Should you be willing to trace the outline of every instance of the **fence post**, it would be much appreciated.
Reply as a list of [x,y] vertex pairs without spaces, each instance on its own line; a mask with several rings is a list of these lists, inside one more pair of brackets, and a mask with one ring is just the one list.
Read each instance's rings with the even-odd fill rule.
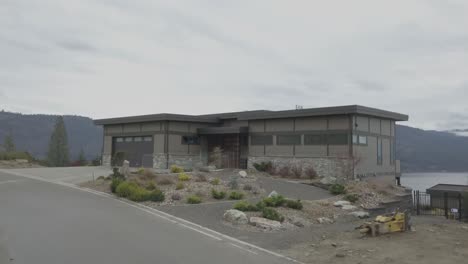
[[420,215],[420,197],[419,190],[417,190],[415,194],[416,198],[416,209],[417,215]]
[[462,221],[462,197],[461,193],[459,193],[458,198],[458,203],[459,207],[458,209],[459,221]]
[[448,218],[448,194],[446,191],[444,194],[444,206],[445,216],[447,220]]

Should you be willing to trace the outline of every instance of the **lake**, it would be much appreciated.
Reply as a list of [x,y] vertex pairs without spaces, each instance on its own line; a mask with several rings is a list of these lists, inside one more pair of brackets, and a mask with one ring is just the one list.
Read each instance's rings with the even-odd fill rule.
[[402,174],[401,179],[401,185],[412,188],[413,190],[417,190],[424,191],[428,188],[440,183],[449,184],[468,185],[468,172],[464,173],[406,173]]

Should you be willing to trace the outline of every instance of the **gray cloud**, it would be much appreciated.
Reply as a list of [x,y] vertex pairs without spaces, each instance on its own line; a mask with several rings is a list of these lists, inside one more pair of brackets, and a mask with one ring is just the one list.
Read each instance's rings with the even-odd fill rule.
[[91,45],[88,44],[77,40],[64,40],[66,41],[61,41],[57,42],[57,44],[58,46],[68,50],[82,52],[93,52],[97,51],[97,49]]

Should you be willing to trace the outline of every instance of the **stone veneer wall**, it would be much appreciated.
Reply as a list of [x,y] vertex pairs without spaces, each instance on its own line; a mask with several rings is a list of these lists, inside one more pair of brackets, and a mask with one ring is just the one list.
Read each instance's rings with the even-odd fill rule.
[[[202,166],[202,161],[200,155],[171,155],[170,153],[169,158],[169,167],[173,165],[176,165],[184,168],[189,169],[196,167]],[[153,168],[158,169],[166,169],[167,163],[166,154],[156,154],[154,155],[153,156]]]
[[352,178],[348,179],[347,175],[351,165],[351,163],[348,159],[344,158],[297,158],[275,157],[254,157],[250,156],[248,159],[248,168],[253,168],[253,164],[256,163],[267,162],[271,161],[274,165],[279,167],[288,166],[292,166],[297,164],[301,164],[304,170],[305,169],[310,166],[316,171],[319,177],[334,177],[340,182],[348,180],[353,180]]
[[104,154],[102,157],[102,166],[109,166],[110,168],[111,164],[111,155],[107,154]]

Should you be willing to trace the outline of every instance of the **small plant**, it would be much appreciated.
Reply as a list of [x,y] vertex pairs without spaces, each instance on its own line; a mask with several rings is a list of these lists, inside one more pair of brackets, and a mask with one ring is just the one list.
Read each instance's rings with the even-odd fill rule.
[[218,191],[214,189],[212,189],[211,192],[213,198],[219,200],[224,199],[226,197],[226,193],[223,191]]
[[141,167],[137,170],[136,174],[137,173],[139,175],[144,175],[145,171],[145,169]]
[[250,203],[246,201],[239,201],[232,207],[237,210],[246,212],[247,211],[259,211],[258,207],[257,206]]
[[359,195],[357,194],[346,194],[343,199],[348,201],[352,203],[354,203],[359,200]]
[[290,175],[292,178],[296,178],[297,179],[301,178],[303,169],[303,166],[300,164],[298,163],[291,166],[290,171],[291,172]]
[[171,178],[167,177],[163,177],[161,178],[156,182],[160,185],[169,185],[174,184],[174,182]]
[[310,179],[315,179],[319,176],[318,175],[314,168],[310,166],[311,167],[307,167],[304,171],[305,176]]
[[259,163],[254,163],[253,165],[255,169],[262,172],[266,172],[270,171],[272,167],[273,167],[272,162],[263,162]]
[[146,187],[146,189],[151,191],[156,189],[156,183],[155,185],[154,181],[150,181]]
[[119,172],[119,168],[118,167],[114,167],[113,170],[113,172],[112,177],[115,178],[121,178],[124,176]]
[[176,165],[172,165],[170,168],[171,173],[180,173],[184,172],[184,169],[183,168]]
[[185,186],[183,182],[179,182],[176,184],[176,188],[174,189],[179,190],[180,190],[185,188]]
[[118,177],[119,178],[113,178],[111,183],[110,188],[112,193],[116,193],[116,190],[119,185],[123,182],[124,182],[123,179],[122,179]]
[[275,210],[276,209],[265,207],[267,208],[263,208],[262,212],[262,216],[267,219],[276,221],[283,222],[284,221],[284,217]]
[[192,204],[198,204],[202,202],[202,201],[201,197],[194,195],[190,196],[187,199],[187,203]]
[[303,209],[303,205],[301,201],[299,200],[291,200],[287,199],[285,203],[286,207],[297,210],[301,210]]
[[237,177],[231,177],[231,178],[228,184],[228,187],[233,190],[237,190],[239,187],[238,181]]
[[197,173],[195,176],[195,181],[198,182],[207,182],[207,179],[205,175],[201,173]]
[[216,178],[212,179],[210,183],[213,185],[219,185],[220,183],[220,179],[219,178]]
[[246,184],[243,186],[243,190],[247,191],[251,191],[253,189],[252,185],[248,184]]
[[344,185],[338,184],[334,184],[330,186],[329,190],[331,194],[338,195],[346,193],[346,189]]
[[288,166],[284,166],[279,169],[278,170],[278,175],[283,178],[288,178],[290,175],[290,168]]
[[236,192],[234,191],[230,193],[229,198],[229,199],[234,200],[239,200],[243,199],[244,195],[244,194],[240,192]]
[[286,199],[281,195],[276,195],[274,196],[268,197],[263,199],[262,201],[265,205],[267,207],[278,207],[283,205],[286,201]]
[[165,194],[160,190],[156,188],[157,189],[155,189],[149,193],[147,198],[151,201],[156,202],[161,202],[165,200]]
[[122,197],[126,198],[135,193],[136,193],[138,188],[139,188],[137,184],[133,182],[124,181],[118,185],[115,192],[120,197]]
[[172,200],[176,201],[181,200],[182,197],[181,196],[179,193],[173,193],[171,197]]
[[189,175],[184,172],[180,173],[179,172],[178,179],[180,181],[188,181],[192,178]]

